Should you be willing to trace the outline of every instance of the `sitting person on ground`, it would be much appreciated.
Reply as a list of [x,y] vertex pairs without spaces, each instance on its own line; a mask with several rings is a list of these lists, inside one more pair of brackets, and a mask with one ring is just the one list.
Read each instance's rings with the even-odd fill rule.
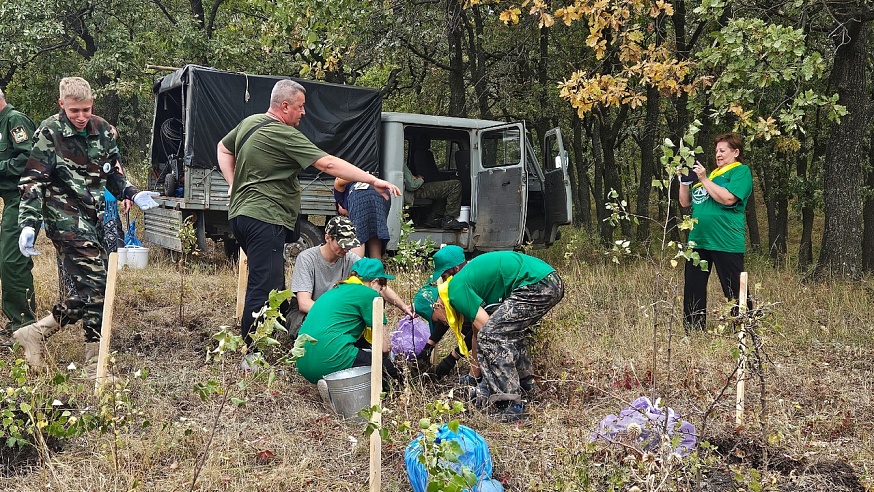
[[[290,289],[294,294],[291,310],[287,316],[286,327],[291,338],[295,338],[300,327],[316,300],[339,282],[348,278],[354,263],[360,259],[359,255],[351,250],[360,246],[352,221],[347,217],[340,215],[330,218],[325,227],[325,243],[305,250],[298,255],[292,273]],[[404,301],[387,285],[380,294],[388,303],[397,307],[410,316],[414,315],[412,307]]]
[[[494,403],[503,421],[516,422],[525,418],[522,394],[536,392],[526,340],[534,325],[564,297],[564,286],[561,278],[553,268],[542,260],[513,251],[496,251],[483,254],[471,260],[459,272],[438,285],[438,301],[434,303],[433,319],[446,323],[457,332],[464,318],[473,320],[474,333],[472,350],[483,376],[483,382],[475,389],[475,403],[482,407]],[[491,316],[482,306],[501,303]]]
[[[300,330],[300,334],[308,335],[317,341],[306,345],[305,355],[296,361],[297,371],[310,382],[319,384],[320,393],[325,398],[327,387],[323,379],[328,374],[353,367],[370,366],[372,362],[371,344],[366,340],[370,335],[373,316],[373,301],[386,287],[387,281],[395,278],[385,273],[382,262],[376,259],[364,258],[353,264],[350,277],[322,295],[312,306]],[[383,339],[383,368],[386,384],[390,381],[402,382],[401,376],[390,358],[390,343],[386,329]]]
[[367,183],[351,181],[336,177],[333,187],[334,196],[338,206],[339,213],[348,216],[354,224],[357,238],[366,249],[355,252],[360,255],[381,260],[387,244],[390,238],[387,222],[390,206],[389,196],[380,192]]
[[[429,323],[430,335],[424,347],[417,355],[417,363],[420,368],[429,368],[432,352],[450,327],[446,324],[441,322],[435,322],[432,317],[434,303],[438,299],[437,287],[426,283],[417,293],[414,299],[414,306],[416,313]],[[440,378],[448,376],[462,357],[461,352],[458,347],[454,347],[452,351],[441,360],[433,369],[431,373]],[[462,326],[463,343],[468,350],[472,344],[472,325],[466,319]],[[472,364],[470,368],[470,372],[460,379],[461,383],[475,386],[478,382],[474,372],[478,372],[476,365]]]
[[413,206],[415,199],[425,199],[434,200],[437,204],[431,212],[437,212],[436,217],[425,224],[427,227],[440,228],[451,230],[461,230],[466,226],[455,218],[461,214],[461,182],[457,180],[451,180],[431,182],[426,182],[422,176],[414,176],[408,166],[404,164],[404,206]]

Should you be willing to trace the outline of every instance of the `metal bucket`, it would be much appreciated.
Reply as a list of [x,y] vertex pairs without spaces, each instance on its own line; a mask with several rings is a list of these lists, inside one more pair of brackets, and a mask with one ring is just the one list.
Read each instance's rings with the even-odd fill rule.
[[370,406],[371,374],[371,366],[361,366],[338,371],[324,376],[328,389],[330,399],[335,411],[346,419],[355,418],[360,410]]

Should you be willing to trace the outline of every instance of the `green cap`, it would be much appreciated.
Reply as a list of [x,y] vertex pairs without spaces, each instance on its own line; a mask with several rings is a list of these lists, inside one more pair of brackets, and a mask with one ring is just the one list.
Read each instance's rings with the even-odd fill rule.
[[434,272],[430,278],[429,282],[433,283],[437,281],[445,271],[460,265],[466,261],[463,249],[456,245],[449,245],[443,247],[435,253],[433,257],[434,267]]
[[438,292],[437,288],[429,284],[425,284],[416,294],[413,303],[415,312],[428,322],[432,333],[433,333],[433,323],[432,319],[433,309],[433,304],[438,298]]
[[360,242],[356,235],[354,224],[348,217],[341,215],[337,215],[330,219],[325,226],[325,234],[334,239],[341,248],[351,249],[360,246]]
[[383,264],[381,261],[374,258],[361,258],[354,263],[351,269],[352,272],[357,274],[360,279],[367,280],[372,280],[382,278],[392,280],[396,278],[385,273]]

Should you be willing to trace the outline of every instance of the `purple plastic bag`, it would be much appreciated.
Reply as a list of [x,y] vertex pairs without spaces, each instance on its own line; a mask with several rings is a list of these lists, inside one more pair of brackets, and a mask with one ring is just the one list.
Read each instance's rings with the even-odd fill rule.
[[[667,436],[671,437],[676,434],[680,436],[680,441],[674,451],[684,457],[693,451],[697,441],[695,428],[691,423],[681,420],[679,415],[675,413],[673,409],[658,406],[658,399],[655,406],[647,397],[638,397],[631,405],[620,412],[619,416],[610,414],[602,420],[597,431],[592,436],[592,441],[600,440],[611,442],[622,435],[631,436],[636,436],[636,440],[643,451],[655,451],[661,444],[661,433],[667,429]],[[629,433],[629,426],[634,425],[634,430]]]
[[399,321],[395,330],[391,334],[392,351],[396,357],[408,359],[413,359],[424,347],[430,336],[430,329],[428,323],[419,317],[411,318],[406,316]]

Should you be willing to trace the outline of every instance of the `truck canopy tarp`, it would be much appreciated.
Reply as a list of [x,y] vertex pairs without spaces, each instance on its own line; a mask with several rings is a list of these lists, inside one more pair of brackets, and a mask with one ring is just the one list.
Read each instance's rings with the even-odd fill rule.
[[[266,112],[269,107],[271,91],[277,80],[290,78],[300,83],[306,90],[306,112],[298,129],[318,147],[328,153],[342,158],[369,172],[378,172],[379,159],[378,150],[381,107],[381,95],[377,89],[318,82],[288,77],[252,75],[229,72],[193,65],[188,65],[158,80],[154,88],[157,100],[153,149],[153,167],[162,159],[154,153],[163,146],[157,141],[160,137],[158,130],[168,115],[161,108],[163,94],[183,101],[187,115],[178,115],[185,123],[184,165],[212,169],[217,168],[216,146],[220,140],[244,118],[253,114]],[[301,175],[315,176],[319,171],[311,168]]]

